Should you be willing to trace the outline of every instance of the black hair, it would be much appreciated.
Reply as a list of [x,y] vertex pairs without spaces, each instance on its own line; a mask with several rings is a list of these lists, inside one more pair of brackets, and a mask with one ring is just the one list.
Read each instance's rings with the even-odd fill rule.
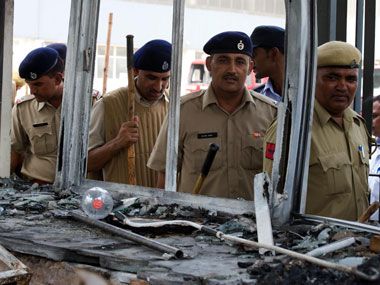
[[65,66],[64,62],[61,57],[58,57],[56,65],[46,74],[44,74],[50,77],[50,78],[54,77],[57,73],[62,73],[64,72],[64,68]]

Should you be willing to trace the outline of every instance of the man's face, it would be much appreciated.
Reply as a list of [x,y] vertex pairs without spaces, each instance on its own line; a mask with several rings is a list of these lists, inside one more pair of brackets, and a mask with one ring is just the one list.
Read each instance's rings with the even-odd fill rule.
[[270,76],[270,71],[273,60],[271,56],[270,51],[269,52],[265,49],[261,47],[255,47],[253,50],[252,61],[253,59],[253,70],[257,79],[260,79],[265,77]]
[[61,73],[57,73],[54,77],[50,77],[47,75],[41,77],[36,80],[25,80],[28,85],[30,89],[30,93],[33,94],[38,102],[41,102],[53,100],[62,95],[62,88],[60,88],[63,81],[62,80],[62,75]]
[[159,99],[162,95],[164,91],[168,86],[169,83],[170,71],[164,73],[160,73],[146,70],[135,70],[135,74],[138,75],[136,82],[136,86],[141,96],[145,98],[149,103],[153,103]]
[[223,92],[234,93],[240,92],[244,87],[245,82],[247,75],[251,73],[253,64],[251,58],[247,55],[243,54],[227,53],[223,53],[219,54],[214,54],[206,59],[206,63],[207,69],[211,72],[212,76],[212,81],[211,83],[215,91],[218,92],[219,90]]
[[374,136],[379,137],[380,137],[380,101],[376,101],[373,103],[373,107],[372,124],[372,132]]
[[315,96],[319,103],[333,116],[341,116],[345,109],[349,107],[353,99],[358,86],[358,69],[339,68],[331,67],[323,67],[317,69],[316,83]]

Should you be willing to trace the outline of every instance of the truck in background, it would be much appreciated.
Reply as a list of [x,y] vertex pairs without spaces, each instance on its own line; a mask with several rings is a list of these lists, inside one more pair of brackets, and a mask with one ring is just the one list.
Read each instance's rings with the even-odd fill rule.
[[[191,64],[189,72],[187,84],[186,89],[186,93],[194,92],[200,90],[207,89],[208,86],[211,80],[211,75],[207,68],[205,64],[205,60],[194,60]],[[248,89],[252,89],[266,82],[267,78],[260,79],[256,79],[254,72],[251,72],[251,74],[247,76],[246,85]]]

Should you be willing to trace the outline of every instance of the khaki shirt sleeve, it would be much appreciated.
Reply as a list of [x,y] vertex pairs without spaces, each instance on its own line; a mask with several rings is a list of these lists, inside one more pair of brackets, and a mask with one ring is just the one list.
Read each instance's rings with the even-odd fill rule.
[[162,125],[157,139],[151,154],[148,161],[147,166],[151,169],[162,172],[165,171],[166,165],[166,153],[167,137],[168,121],[168,117],[167,115]]
[[12,109],[12,115],[11,136],[11,149],[17,153],[22,154],[20,153],[24,153],[27,149],[28,141],[27,135],[22,125],[21,124],[19,117],[19,112],[18,107],[16,104]]
[[90,151],[105,144],[104,120],[104,104],[103,100],[98,100],[94,105],[91,111],[90,127],[89,138],[89,144],[88,151]]
[[273,160],[274,156],[275,146],[276,140],[277,124],[277,120],[274,120],[267,130],[266,134],[264,138],[263,153],[263,171],[268,173],[269,177],[273,176],[272,175]]

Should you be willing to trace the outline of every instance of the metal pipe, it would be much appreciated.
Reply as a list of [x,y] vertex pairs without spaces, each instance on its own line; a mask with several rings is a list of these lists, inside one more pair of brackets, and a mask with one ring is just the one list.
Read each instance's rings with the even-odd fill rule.
[[307,221],[311,221],[319,223],[326,223],[332,225],[337,225],[343,227],[347,227],[353,229],[355,229],[360,231],[364,231],[376,234],[380,234],[380,227],[370,225],[357,222],[350,221],[337,219],[333,218],[317,216],[305,214],[296,214],[297,217],[300,217]]
[[177,0],[173,2],[172,46],[172,60],[170,87],[170,97],[168,117],[167,149],[166,156],[166,165],[165,188],[166,191],[176,191],[177,166],[178,154],[179,119],[180,113],[181,73],[183,42],[184,12],[185,0]]
[[347,247],[355,243],[355,239],[354,237],[350,237],[322,246],[311,251],[306,254],[306,255],[315,257],[327,254],[328,253],[333,252],[340,249]]
[[74,212],[70,212],[70,216],[76,220],[94,226],[111,233],[125,238],[132,241],[145,246],[162,252],[167,253],[173,254],[177,258],[182,258],[184,255],[183,251],[171,246],[152,240],[140,235],[134,233],[100,221],[93,219],[87,217]]
[[296,252],[273,245],[269,245],[248,240],[240,238],[234,236],[226,235],[221,232],[217,232],[216,236],[220,239],[226,239],[257,248],[265,248],[269,250],[273,250],[279,253],[303,260],[325,267],[330,268],[341,271],[346,273],[353,274],[363,279],[368,280],[374,281],[379,279],[380,275],[379,271],[371,266],[372,275],[367,274],[361,271],[354,267],[347,266],[330,262],[317,258]]

